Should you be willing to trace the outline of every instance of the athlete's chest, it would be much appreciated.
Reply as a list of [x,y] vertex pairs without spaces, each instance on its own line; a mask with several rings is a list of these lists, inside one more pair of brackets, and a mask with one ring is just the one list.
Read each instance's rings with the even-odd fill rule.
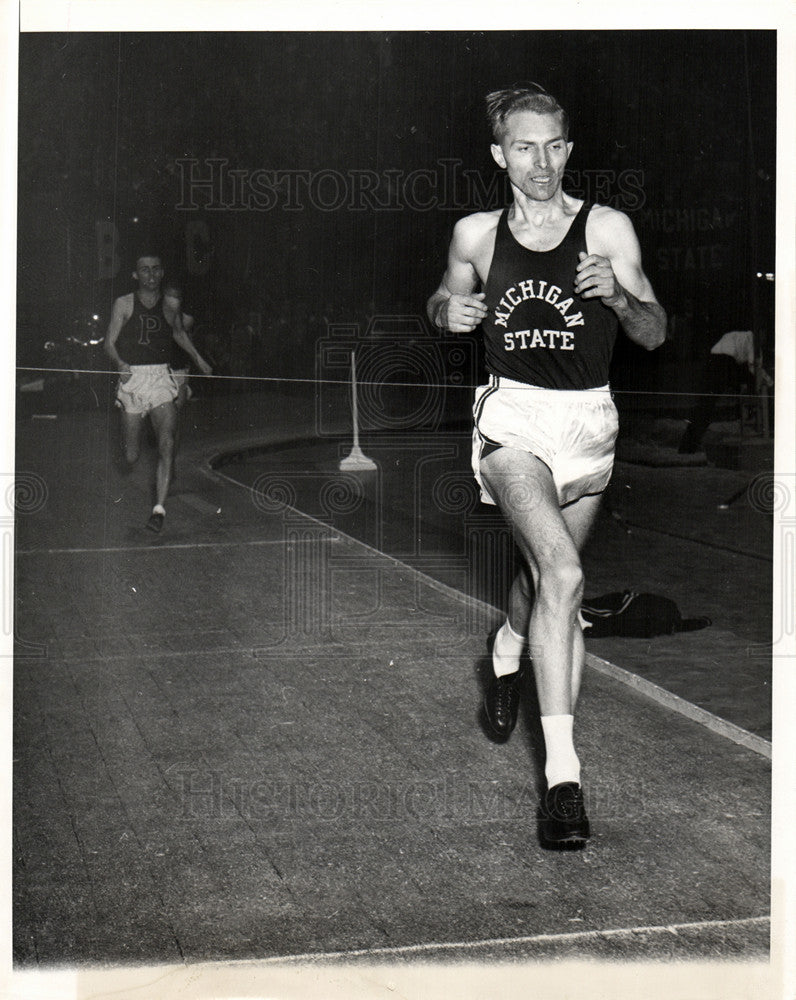
[[484,285],[494,264],[498,263],[501,271],[507,267],[511,270],[528,269],[528,273],[560,266],[564,260],[570,265],[573,257],[576,261],[578,252],[584,248],[584,221],[577,212],[559,219],[537,224],[523,220],[511,220],[506,217],[500,218],[480,247],[476,269]]
[[541,222],[536,224],[527,222],[519,223],[515,220],[506,220],[506,226],[503,232],[506,241],[511,248],[515,246],[519,251],[526,250],[533,253],[551,253],[559,249],[565,242],[574,222],[575,214],[552,222]]
[[156,303],[151,307],[146,307],[137,301],[125,326],[126,338],[131,339],[141,345],[145,346],[157,343],[171,336],[171,329],[164,314],[161,302]]

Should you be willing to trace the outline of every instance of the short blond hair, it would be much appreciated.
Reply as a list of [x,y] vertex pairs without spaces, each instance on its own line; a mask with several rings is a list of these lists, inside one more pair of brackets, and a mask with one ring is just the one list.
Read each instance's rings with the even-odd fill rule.
[[558,115],[561,120],[562,135],[566,141],[569,137],[569,119],[566,112],[555,98],[537,83],[518,83],[509,87],[491,92],[486,97],[487,118],[495,141],[499,142],[505,132],[505,120],[511,114],[518,111],[531,111],[538,114]]

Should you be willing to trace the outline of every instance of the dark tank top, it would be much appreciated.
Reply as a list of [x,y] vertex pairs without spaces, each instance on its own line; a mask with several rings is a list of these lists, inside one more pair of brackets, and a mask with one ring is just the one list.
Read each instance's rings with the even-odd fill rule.
[[173,336],[171,327],[165,317],[161,297],[151,309],[144,307],[137,293],[133,294],[134,307],[132,315],[123,326],[117,339],[116,348],[121,359],[130,365],[143,365],[166,364],[171,361]]
[[586,222],[591,206],[585,201],[560,244],[552,250],[541,252],[527,249],[516,240],[508,227],[508,208],[502,212],[497,225],[493,258],[485,288],[485,302],[489,311],[482,324],[485,340],[487,370],[493,374],[545,388],[573,390],[594,388],[608,384],[610,362],[618,326],[615,314],[598,299],[585,299],[576,295],[573,288],[580,251],[586,251]]

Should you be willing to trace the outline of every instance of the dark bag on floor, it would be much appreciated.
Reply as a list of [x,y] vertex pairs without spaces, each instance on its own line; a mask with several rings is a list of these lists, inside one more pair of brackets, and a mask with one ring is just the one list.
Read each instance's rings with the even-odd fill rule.
[[672,600],[658,595],[627,591],[620,593],[614,593],[582,601],[581,612],[587,624],[583,634],[590,638],[610,636],[635,637],[649,637],[702,629],[710,625],[712,621],[706,617],[683,619],[677,606]]

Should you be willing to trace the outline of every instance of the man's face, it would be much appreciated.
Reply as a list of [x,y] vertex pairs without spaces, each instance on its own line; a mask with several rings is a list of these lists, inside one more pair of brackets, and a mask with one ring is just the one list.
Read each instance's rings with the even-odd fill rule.
[[511,183],[529,198],[541,202],[548,201],[560,190],[565,167],[574,144],[564,140],[560,115],[540,114],[530,111],[517,111],[507,117],[504,124],[505,131],[500,141],[491,146],[492,154],[498,165],[506,169]]
[[163,277],[163,269],[160,258],[156,257],[142,257],[137,260],[134,276],[138,281],[139,287],[142,291],[159,291],[161,282]]

